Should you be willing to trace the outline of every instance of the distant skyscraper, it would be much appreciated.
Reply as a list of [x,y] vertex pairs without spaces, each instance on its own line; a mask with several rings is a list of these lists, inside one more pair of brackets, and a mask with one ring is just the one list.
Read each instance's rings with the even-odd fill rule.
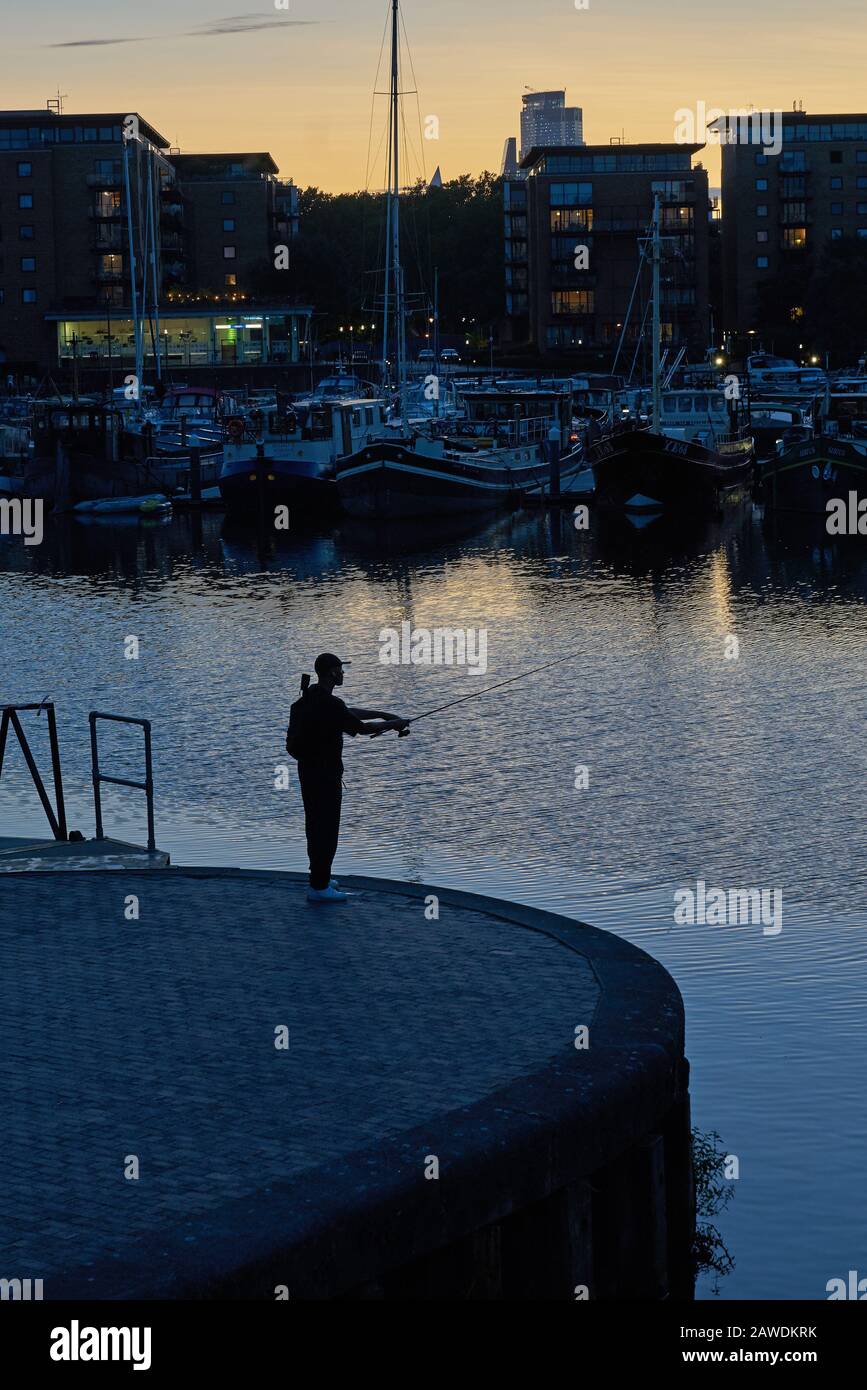
[[516,137],[508,137],[505,142],[500,171],[501,175],[504,179],[512,179],[518,177],[518,165],[517,142]]
[[522,98],[521,127],[521,158],[527,155],[534,146],[583,146],[583,109],[576,107],[566,107],[566,90],[525,93]]

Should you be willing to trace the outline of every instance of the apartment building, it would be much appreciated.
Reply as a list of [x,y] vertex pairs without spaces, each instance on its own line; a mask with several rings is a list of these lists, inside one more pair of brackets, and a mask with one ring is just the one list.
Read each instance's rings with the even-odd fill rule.
[[626,326],[626,341],[637,341],[649,300],[650,271],[644,270],[627,320],[640,260],[640,243],[651,223],[655,199],[659,196],[664,243],[661,294],[661,333],[664,344],[686,345],[692,355],[703,355],[708,343],[708,172],[692,161],[703,145],[616,144],[599,146],[533,148],[522,161],[523,179],[505,182],[506,291],[512,341],[526,341],[543,354],[557,354],[612,347]]
[[150,354],[183,363],[267,361],[273,344],[275,354],[296,361],[307,335],[310,307],[295,312],[277,304],[269,314],[228,315],[206,305],[246,303],[257,272],[298,230],[297,191],[292,183],[279,181],[277,167],[268,153],[181,156],[152,124],[136,113],[67,115],[51,110],[0,112],[0,372],[37,374],[79,360],[94,364],[128,361],[133,340],[130,232],[132,236],[139,301],[144,267],[149,307],[159,301],[159,344],[151,323]]
[[770,129],[770,120],[746,122],[721,121],[718,125],[722,144],[723,260],[724,315],[727,332],[740,335],[760,334],[759,307],[762,286],[783,275],[791,289],[793,319],[797,318],[817,257],[828,242],[843,238],[867,239],[867,114],[810,115],[800,110],[782,114],[782,148],[777,152],[759,140],[760,125]]

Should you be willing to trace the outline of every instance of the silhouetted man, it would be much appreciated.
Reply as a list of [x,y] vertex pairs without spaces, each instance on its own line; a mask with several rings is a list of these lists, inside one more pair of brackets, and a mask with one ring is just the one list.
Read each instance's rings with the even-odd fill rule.
[[308,687],[292,706],[286,741],[287,752],[298,761],[298,772],[305,812],[305,825],[310,869],[308,901],[316,903],[346,902],[347,897],[331,877],[331,869],[338,843],[342,799],[343,735],[373,737],[392,729],[402,732],[408,728],[408,721],[385,712],[349,708],[333,693],[335,687],[343,686],[345,662],[330,652],[317,657],[314,668],[319,682]]

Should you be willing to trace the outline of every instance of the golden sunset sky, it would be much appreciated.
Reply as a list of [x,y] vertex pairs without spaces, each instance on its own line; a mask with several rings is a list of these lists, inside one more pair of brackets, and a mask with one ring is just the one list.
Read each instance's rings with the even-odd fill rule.
[[[499,168],[504,139],[519,134],[520,97],[524,89],[566,88],[568,103],[584,107],[585,140],[602,144],[624,132],[627,140],[672,140],[675,110],[704,101],[708,107],[789,109],[799,99],[807,112],[858,111],[867,108],[867,4],[862,0],[723,0],[718,4],[663,0],[590,0],[588,9],[576,9],[575,0],[402,0],[419,93],[419,114],[439,117],[439,140],[420,141],[414,96],[407,99],[406,118],[415,139],[411,174],[441,166],[444,178]],[[2,101],[10,109],[39,109],[58,89],[66,95],[65,113],[137,110],[184,152],[270,150],[285,177],[338,192],[365,186],[374,82],[389,0],[302,0],[222,1],[47,0],[13,7],[7,2],[3,14]],[[376,102],[373,149],[381,140],[386,103]],[[381,186],[384,166],[379,158],[368,183]],[[718,150],[707,157],[712,183],[717,182]],[[415,85],[406,71],[403,86]]]

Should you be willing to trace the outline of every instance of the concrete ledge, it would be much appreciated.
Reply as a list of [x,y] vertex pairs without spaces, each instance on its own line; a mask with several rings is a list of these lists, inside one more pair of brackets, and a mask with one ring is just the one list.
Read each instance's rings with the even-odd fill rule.
[[[539,934],[575,956],[575,967],[590,968],[599,994],[590,1025],[592,1046],[585,1052],[559,1046],[546,1065],[406,1130],[310,1166],[283,1181],[272,1181],[209,1212],[167,1218],[160,1229],[136,1233],[82,1263],[72,1261],[45,1281],[47,1299],[272,1298],[276,1285],[287,1285],[292,1298],[317,1299],[351,1296],[364,1287],[378,1288],[394,1272],[438,1255],[611,1165],[660,1127],[686,1092],[683,1005],[674,980],[650,956],[620,938],[554,914],[477,895],[432,886],[358,877],[341,881],[364,896],[365,908],[386,916],[435,893],[442,913],[482,914],[486,922]],[[302,888],[303,875],[175,867],[152,878],[147,893],[182,890],[194,915],[199,882],[244,885],[243,902],[255,903],[255,887]],[[10,901],[3,890],[14,886],[16,919],[27,926],[27,886],[45,876],[22,874],[0,886],[0,922]],[[324,913],[333,932],[352,924],[351,908],[306,909],[318,930]],[[87,872],[94,892],[118,877],[115,868]],[[443,1161],[439,1180],[424,1180],[424,1161],[432,1153]],[[52,892],[57,893],[65,875],[52,869]],[[129,870],[129,890],[134,892],[137,875]],[[526,991],[537,987],[528,973]]]

